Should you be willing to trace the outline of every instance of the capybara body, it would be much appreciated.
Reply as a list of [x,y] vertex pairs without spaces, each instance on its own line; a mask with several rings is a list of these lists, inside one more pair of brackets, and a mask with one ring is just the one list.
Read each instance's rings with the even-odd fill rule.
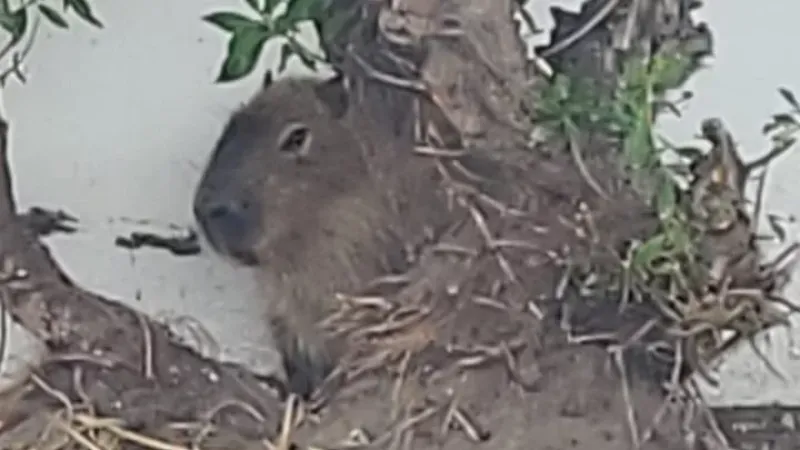
[[286,78],[265,84],[263,89],[232,115],[222,133],[196,191],[193,211],[204,235],[216,252],[239,264],[255,267],[266,288],[268,317],[291,390],[306,397],[333,368],[339,350],[317,324],[336,307],[336,293],[355,293],[376,277],[384,275],[406,263],[406,249],[420,244],[420,238],[445,223],[446,203],[437,194],[438,174],[431,159],[413,154],[410,139],[407,143],[351,104],[338,79],[321,81],[310,78]]

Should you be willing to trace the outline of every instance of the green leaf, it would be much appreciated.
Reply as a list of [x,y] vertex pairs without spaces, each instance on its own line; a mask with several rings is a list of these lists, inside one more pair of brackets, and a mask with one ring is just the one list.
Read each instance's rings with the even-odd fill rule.
[[639,118],[633,129],[624,141],[624,151],[627,156],[628,160],[635,169],[642,169],[648,167],[652,160],[654,152],[652,142],[652,136],[649,123],[643,118]]
[[685,256],[692,254],[693,250],[692,237],[690,233],[690,225],[681,217],[680,219],[677,214],[668,219],[669,223],[666,233],[673,252],[678,255]]
[[314,71],[316,67],[316,60],[313,54],[301,44],[295,40],[290,38],[281,47],[278,67],[277,72],[280,73],[284,71],[291,56],[295,56],[301,59],[305,66]]
[[664,255],[666,243],[666,235],[660,234],[651,238],[636,249],[632,260],[633,266],[641,270],[649,271],[653,262]]
[[775,122],[776,121],[771,121],[767,123],[762,127],[762,134],[766,135],[770,134],[774,131],[779,128],[780,124]]
[[323,5],[321,0],[287,0],[288,4],[285,12],[275,19],[274,25],[277,33],[283,35],[287,35],[288,33],[297,31],[297,25],[302,22],[315,19],[321,17],[321,9]]
[[68,28],[68,24],[66,20],[53,8],[43,4],[39,4],[38,8],[42,15],[50,21],[50,22],[58,27],[66,29]]
[[285,14],[283,15],[286,19],[296,23],[306,20],[310,20],[319,17],[320,10],[322,6],[322,0],[289,0]]
[[335,36],[338,36],[340,32],[344,29],[345,25],[352,20],[355,15],[349,10],[335,12],[332,17],[325,20],[320,24],[322,29],[322,38],[324,42],[333,42]]
[[82,19],[98,28],[103,28],[102,24],[95,16],[87,0],[63,0],[64,11],[71,9]]
[[664,174],[662,182],[657,195],[656,204],[660,220],[665,220],[673,215],[677,204],[676,191],[676,187],[668,175]]
[[794,116],[784,113],[779,114],[772,115],[773,120],[776,124],[785,126],[788,125],[797,125],[798,123]]
[[264,14],[271,15],[274,11],[276,7],[280,4],[282,0],[266,0],[264,6],[260,11],[260,12]]
[[13,13],[8,10],[7,2],[3,2],[2,10],[4,11],[0,14],[0,27],[7,31],[11,36],[10,44],[13,45],[20,41],[26,32],[28,22],[27,9],[21,8]]
[[783,97],[792,107],[796,111],[800,111],[800,105],[797,100],[794,94],[787,88],[782,87],[777,90]]
[[267,29],[265,25],[259,21],[247,17],[238,13],[227,11],[220,11],[203,16],[202,20],[218,27],[223,30],[234,34],[243,30],[250,28],[263,29],[265,32]]
[[265,43],[273,35],[268,30],[260,28],[250,27],[238,29],[229,40],[228,45],[227,54],[217,79],[217,83],[235,81],[244,77],[251,73],[255,66],[258,58]]
[[679,53],[673,55],[656,57],[657,62],[654,66],[650,75],[656,92],[663,92],[667,90],[679,87],[690,72],[691,67],[689,59]]
[[256,12],[261,12],[260,6],[259,4],[259,0],[245,0],[248,5],[249,6]]
[[664,255],[659,255],[651,261],[648,268],[649,272],[655,275],[667,275],[671,273],[675,270],[676,266],[675,261],[668,257]]

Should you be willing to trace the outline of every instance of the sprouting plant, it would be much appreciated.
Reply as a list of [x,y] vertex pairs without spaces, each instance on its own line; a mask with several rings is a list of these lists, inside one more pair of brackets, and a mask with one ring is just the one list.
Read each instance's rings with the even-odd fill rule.
[[629,64],[618,93],[617,102],[619,122],[623,130],[622,150],[634,187],[642,193],[656,211],[660,222],[659,232],[652,236],[634,250],[630,269],[644,277],[665,276],[687,268],[694,259],[694,234],[688,223],[686,215],[679,205],[677,174],[663,163],[665,151],[670,150],[656,145],[654,125],[659,105],[664,104],[663,97],[667,87],[672,87],[676,73],[680,68],[679,60],[656,55],[648,65],[635,60]]
[[695,258],[694,250],[696,237],[679,200],[679,175],[688,170],[681,164],[669,166],[663,163],[665,152],[681,150],[657,144],[654,127],[657,113],[666,108],[675,110],[674,106],[665,100],[666,91],[678,87],[690,68],[681,57],[658,54],[647,61],[632,59],[626,62],[620,82],[610,95],[585,81],[558,75],[553,78],[539,100],[536,112],[539,123],[554,133],[569,136],[579,130],[592,130],[617,138],[620,145],[621,162],[634,187],[657,212],[660,226],[658,232],[633,248],[625,265],[630,277],[646,282],[654,277],[668,277],[680,271],[688,271]]
[[562,74],[556,74],[544,90],[536,105],[536,118],[542,124],[557,131],[562,131],[566,128],[577,127],[582,129],[605,130],[613,125],[613,111],[605,101],[597,94],[593,84],[589,79],[571,78]]
[[661,163],[664,150],[656,146],[654,136],[655,113],[663,106],[672,106],[662,99],[666,89],[674,87],[674,81],[683,66],[678,57],[668,57],[657,55],[649,63],[633,59],[627,63],[619,84],[611,96],[604,95],[588,81],[568,78],[557,74],[543,93],[537,107],[536,116],[540,123],[553,131],[561,134],[583,130],[594,130],[620,139],[623,161],[636,189],[653,202],[665,215],[674,207],[674,177]]

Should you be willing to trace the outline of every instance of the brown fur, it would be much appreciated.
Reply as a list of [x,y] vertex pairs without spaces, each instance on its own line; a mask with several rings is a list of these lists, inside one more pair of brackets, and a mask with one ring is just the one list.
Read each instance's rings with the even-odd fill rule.
[[[309,79],[284,79],[272,83],[267,80],[265,88],[231,117],[197,189],[194,211],[206,236],[217,252],[244,264],[259,266],[262,280],[273,293],[268,302],[268,315],[292,390],[306,396],[332,368],[338,351],[316,324],[336,306],[335,292],[354,293],[374,278],[405,263],[401,257],[404,244],[423,235],[423,227],[443,225],[445,204],[432,195],[437,175],[431,160],[411,154],[411,148],[349,104],[337,79],[322,83]],[[222,222],[220,227],[211,222],[208,204],[236,204],[248,210],[243,221]],[[297,151],[281,151],[281,135],[300,124],[308,128],[311,139]]]

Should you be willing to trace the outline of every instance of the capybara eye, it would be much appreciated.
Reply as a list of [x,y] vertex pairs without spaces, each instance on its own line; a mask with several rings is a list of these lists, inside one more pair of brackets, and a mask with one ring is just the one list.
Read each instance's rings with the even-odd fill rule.
[[293,124],[288,126],[280,136],[278,144],[278,148],[280,152],[294,155],[301,156],[306,154],[310,145],[312,137],[312,133],[308,127],[302,124]]

